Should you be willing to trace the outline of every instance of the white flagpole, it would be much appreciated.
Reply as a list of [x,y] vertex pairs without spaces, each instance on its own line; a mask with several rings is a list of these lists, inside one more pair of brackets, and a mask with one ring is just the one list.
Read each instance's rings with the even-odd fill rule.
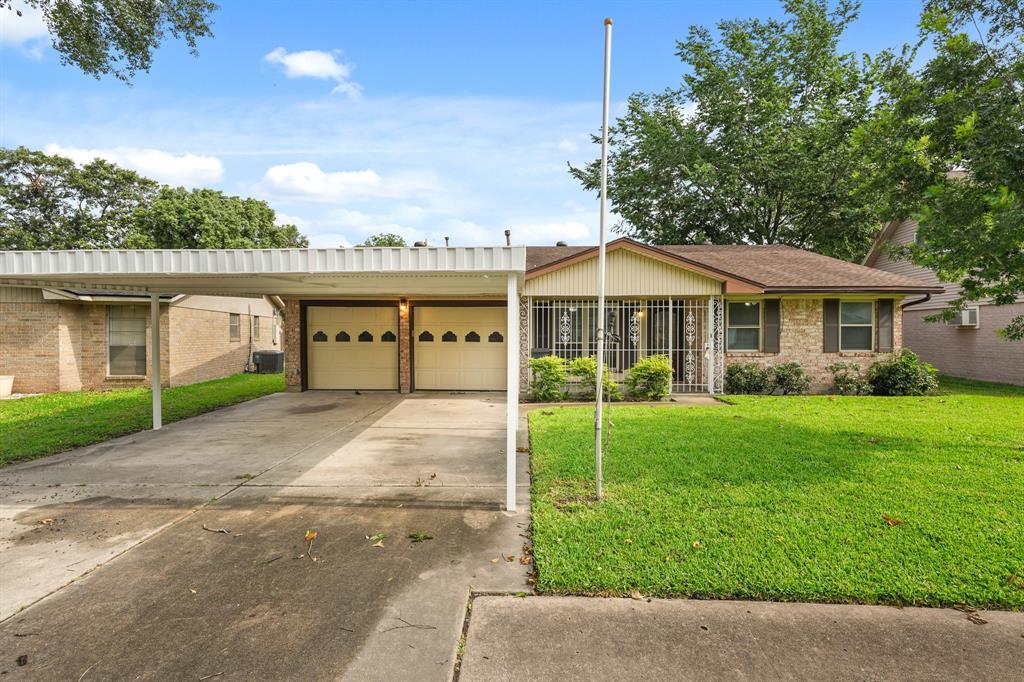
[[596,331],[597,341],[596,406],[595,415],[595,448],[596,496],[599,501],[602,497],[603,470],[602,465],[603,388],[604,375],[605,327],[606,322],[605,305],[606,231],[607,209],[607,178],[611,41],[612,29],[612,19],[607,17],[604,21],[605,32],[604,74],[600,193],[599,246],[599,287]]

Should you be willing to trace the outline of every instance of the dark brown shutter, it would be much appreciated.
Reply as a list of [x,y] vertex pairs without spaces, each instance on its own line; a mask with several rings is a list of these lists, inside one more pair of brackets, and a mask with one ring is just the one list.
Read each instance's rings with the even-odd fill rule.
[[876,351],[886,353],[893,351],[893,327],[894,301],[891,299],[881,299],[877,301],[878,320],[876,330]]
[[839,299],[824,299],[823,304],[823,352],[828,353],[835,353],[839,351]]
[[780,301],[777,299],[769,299],[764,301],[764,323],[763,352],[768,353],[778,353],[780,349],[779,335],[780,329]]

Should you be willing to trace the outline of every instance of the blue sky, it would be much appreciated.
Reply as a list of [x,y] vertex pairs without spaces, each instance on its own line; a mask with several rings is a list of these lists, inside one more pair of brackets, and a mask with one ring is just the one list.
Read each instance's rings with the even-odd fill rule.
[[[37,16],[0,13],[0,144],[49,150],[83,160],[99,155],[167,183],[210,187],[267,200],[284,221],[295,222],[315,246],[352,245],[381,230],[440,244],[447,235],[455,245],[502,243],[504,229],[512,228],[515,243],[596,242],[598,202],[567,175],[566,162],[581,163],[597,155],[588,138],[600,125],[603,17],[615,18],[612,89],[616,107],[632,92],[660,90],[678,84],[682,71],[674,46],[691,24],[713,25],[720,19],[781,14],[778,2],[721,2],[403,3],[224,0],[214,19],[214,38],[203,41],[196,59],[179,43],[169,42],[156,55],[152,72],[139,74],[131,88],[111,78],[98,81],[58,62]],[[865,0],[858,23],[846,34],[844,49],[871,53],[915,39],[919,1]]]

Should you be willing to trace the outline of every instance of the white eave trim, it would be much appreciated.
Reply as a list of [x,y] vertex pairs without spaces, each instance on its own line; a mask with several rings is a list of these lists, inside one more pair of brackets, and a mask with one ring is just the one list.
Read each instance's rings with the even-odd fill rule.
[[522,246],[500,246],[496,247],[425,247],[403,248],[367,247],[344,249],[249,249],[227,250],[89,250],[67,251],[0,251],[0,279],[29,278],[43,280],[48,276],[95,275],[219,275],[409,273],[452,273],[525,272],[526,249]]

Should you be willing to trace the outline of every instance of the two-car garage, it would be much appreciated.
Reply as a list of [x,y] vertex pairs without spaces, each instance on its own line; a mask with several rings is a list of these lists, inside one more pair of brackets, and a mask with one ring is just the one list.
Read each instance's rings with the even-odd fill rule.
[[[472,302],[448,301],[413,303],[309,301],[304,304],[306,366],[304,375],[308,389],[400,390],[403,360],[408,362],[409,390],[506,390],[507,362],[506,308],[503,302]],[[409,316],[408,337],[402,338],[400,315]]]

